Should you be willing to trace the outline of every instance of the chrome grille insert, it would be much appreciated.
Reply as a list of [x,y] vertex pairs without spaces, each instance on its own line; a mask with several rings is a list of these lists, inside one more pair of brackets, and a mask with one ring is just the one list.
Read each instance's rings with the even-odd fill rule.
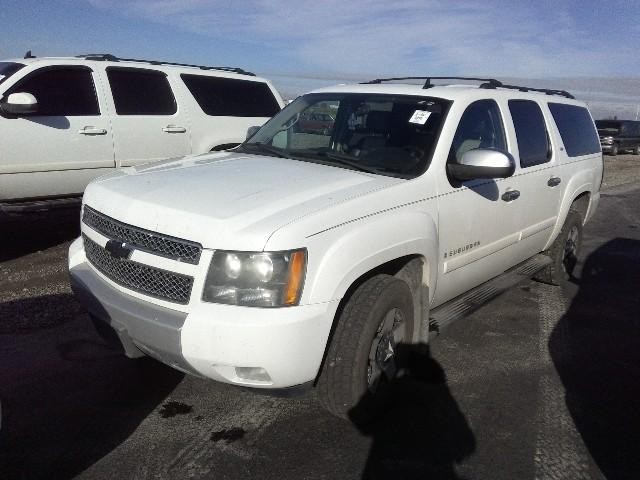
[[123,223],[84,205],[83,222],[90,227],[107,237],[125,242],[137,249],[182,262],[193,264],[198,264],[203,246],[197,243],[161,234]]
[[130,260],[117,258],[113,256],[105,249],[85,235],[83,237],[86,257],[95,268],[115,282],[125,287],[156,298],[180,304],[188,304],[193,284],[193,278],[188,276],[144,265]]

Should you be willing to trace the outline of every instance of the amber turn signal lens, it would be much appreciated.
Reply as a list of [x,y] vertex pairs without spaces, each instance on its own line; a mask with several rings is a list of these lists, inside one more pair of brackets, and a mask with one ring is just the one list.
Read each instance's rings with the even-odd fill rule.
[[284,305],[295,305],[299,300],[305,276],[306,253],[303,249],[292,253],[291,256],[289,277],[284,294]]

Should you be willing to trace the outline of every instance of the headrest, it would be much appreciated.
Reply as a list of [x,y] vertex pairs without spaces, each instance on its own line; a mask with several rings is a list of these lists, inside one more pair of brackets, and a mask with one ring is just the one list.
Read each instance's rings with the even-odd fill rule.
[[366,126],[367,130],[378,133],[384,133],[389,131],[390,112],[380,111],[370,111],[367,115]]

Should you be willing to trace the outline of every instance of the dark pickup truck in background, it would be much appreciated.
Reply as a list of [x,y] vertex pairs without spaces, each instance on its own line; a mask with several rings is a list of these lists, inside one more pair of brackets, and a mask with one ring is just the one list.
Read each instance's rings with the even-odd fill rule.
[[640,155],[640,121],[622,120],[597,120],[595,123],[597,128],[603,153],[608,153],[612,155],[616,155],[620,152],[625,151],[630,151],[635,155]]

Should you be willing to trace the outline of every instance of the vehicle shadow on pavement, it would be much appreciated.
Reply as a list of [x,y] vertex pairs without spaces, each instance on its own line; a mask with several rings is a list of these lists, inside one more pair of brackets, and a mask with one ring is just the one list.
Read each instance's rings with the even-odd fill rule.
[[74,320],[79,315],[84,312],[83,307],[76,301],[72,294],[58,294],[24,298],[0,303],[0,335],[7,334],[26,334],[48,328],[52,328]]
[[[81,473],[127,440],[141,422],[157,409],[183,378],[183,374],[150,359],[130,360],[110,348],[99,338],[85,313],[80,312],[65,321],[48,321],[42,329],[26,328],[24,319],[16,324],[16,330],[11,332],[6,329],[0,333],[0,400],[2,404],[2,428],[0,432],[0,479],[70,479]],[[71,295],[51,295],[45,302],[54,312],[77,311],[77,303]],[[32,312],[37,315],[38,305],[28,299],[13,301],[14,305],[0,310],[5,316],[10,312]]]
[[556,369],[564,385],[566,405],[590,454],[606,478],[614,479],[637,479],[640,469],[640,240],[617,238],[601,246],[586,259],[579,282],[579,289],[568,310],[553,330],[549,342],[549,350]]
[[397,349],[398,367],[404,373],[385,387],[382,392],[382,401],[377,393],[375,397],[367,393],[349,413],[350,419],[362,433],[373,438],[362,479],[386,479],[391,478],[414,479],[459,479],[454,467],[473,453],[476,447],[475,437],[463,414],[449,390],[445,373],[440,365],[430,354],[429,346],[425,344],[413,345],[399,345]]
[[0,239],[0,262],[11,260],[28,254],[47,249],[51,247],[73,239],[79,236],[80,208],[68,208],[39,213],[26,214],[10,218],[0,217],[0,228],[2,232]]

